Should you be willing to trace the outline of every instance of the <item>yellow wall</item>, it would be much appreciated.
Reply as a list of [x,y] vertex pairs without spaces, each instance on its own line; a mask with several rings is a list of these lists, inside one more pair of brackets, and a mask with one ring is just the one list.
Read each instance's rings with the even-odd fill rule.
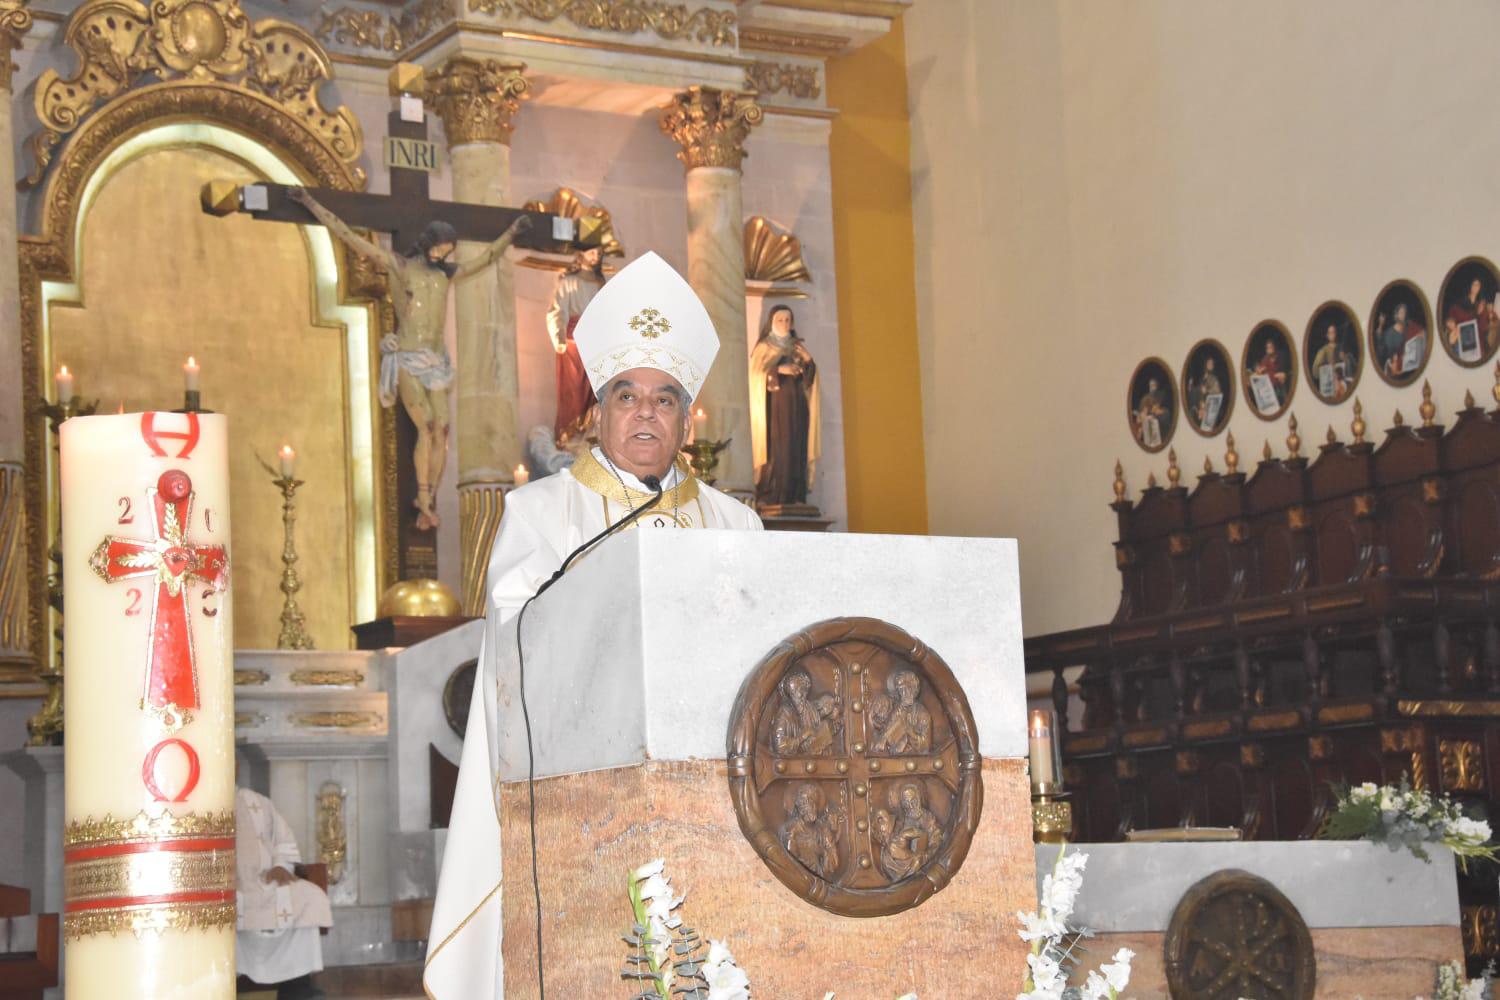
[[927,521],[920,373],[913,278],[914,256],[904,40],[899,20],[885,38],[827,64],[828,101],[841,112],[833,124],[830,145],[849,520],[850,531],[926,533]]
[[[1500,259],[1500,187],[1494,183],[1500,140],[1491,109],[1500,87],[1500,60],[1470,52],[1465,40],[1500,38],[1500,4],[1471,0],[1432,5],[1379,0],[1193,0],[1152,0],[1107,4],[1084,0],[949,0],[916,4],[905,17],[911,114],[914,211],[930,524],[933,533],[1012,536],[1019,540],[1026,633],[1035,634],[1107,621],[1118,600],[1110,485],[1115,458],[1122,458],[1133,496],[1152,472],[1165,482],[1166,454],[1150,456],[1134,445],[1125,420],[1126,381],[1141,358],[1160,354],[1177,374],[1192,343],[1217,337],[1238,361],[1247,333],[1263,318],[1281,319],[1299,341],[1313,309],[1328,298],[1344,299],[1366,325],[1373,300],[1388,280],[1412,278],[1434,302],[1448,267],[1470,253]],[[1492,374],[1458,367],[1438,348],[1427,367],[1442,421],[1461,405],[1465,389],[1488,401]],[[1376,441],[1398,407],[1415,421],[1421,388],[1391,389],[1368,367],[1357,390]],[[1333,408],[1318,401],[1303,381],[1291,401],[1307,451],[1315,451],[1330,424],[1347,440],[1353,401]],[[1252,469],[1266,439],[1284,456],[1288,420],[1260,421],[1240,395],[1230,421],[1246,469]],[[1225,438],[1205,439],[1180,424],[1173,442],[1189,486],[1208,456],[1222,470]]]

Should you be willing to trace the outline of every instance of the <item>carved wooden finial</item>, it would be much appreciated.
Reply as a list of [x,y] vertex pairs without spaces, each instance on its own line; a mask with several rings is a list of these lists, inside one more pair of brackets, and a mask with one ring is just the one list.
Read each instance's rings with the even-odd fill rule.
[[1153,471],[1148,474],[1147,486],[1143,492],[1157,488],[1157,481]]
[[1404,416],[1398,408],[1394,413],[1393,424],[1396,427],[1400,427],[1404,426]]
[[1424,379],[1422,390],[1422,401],[1419,408],[1419,412],[1422,419],[1422,426],[1425,428],[1434,426],[1436,407],[1432,400],[1432,390],[1429,381]]
[[1299,451],[1301,443],[1301,439],[1298,433],[1298,422],[1295,414],[1291,414],[1289,421],[1289,434],[1286,440],[1286,443],[1289,450],[1289,458],[1295,459],[1300,457]]
[[1465,409],[1474,409],[1476,402],[1471,390],[1466,390],[1464,399]]
[[1168,468],[1167,473],[1169,482],[1172,488],[1179,486],[1181,477],[1181,471],[1178,465],[1178,460],[1175,452],[1175,448],[1169,449],[1168,460]]
[[1113,489],[1116,502],[1123,502],[1126,497],[1127,487],[1124,478],[1124,471],[1121,462],[1117,459],[1114,469],[1114,474]]
[[1354,418],[1351,424],[1351,430],[1356,444],[1364,442],[1367,425],[1363,418],[1362,402],[1356,397],[1353,410]]
[[1204,462],[1204,474],[1209,475],[1213,474],[1214,470],[1211,457],[1205,455]]
[[1336,433],[1331,424],[1328,427],[1326,434],[1326,443],[1330,445],[1337,443]]
[[1273,455],[1271,447],[1267,438],[1264,442],[1262,456],[1263,454],[1263,461],[1268,461],[1272,460]]
[[1239,455],[1236,449],[1234,437],[1231,431],[1227,436],[1227,451],[1225,457],[1226,465],[1228,474],[1232,475],[1236,473],[1239,461]]

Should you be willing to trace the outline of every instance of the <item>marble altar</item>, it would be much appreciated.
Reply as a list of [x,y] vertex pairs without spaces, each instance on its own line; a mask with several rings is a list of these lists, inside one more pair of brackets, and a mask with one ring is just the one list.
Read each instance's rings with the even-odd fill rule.
[[[1089,855],[1072,925],[1092,929],[1099,936],[1087,943],[1091,956],[1107,955],[1124,946],[1136,952],[1128,995],[1139,1000],[1167,997],[1163,944],[1166,933],[1182,895],[1200,880],[1224,869],[1240,869],[1271,882],[1295,907],[1310,931],[1316,962],[1317,997],[1410,997],[1430,994],[1437,965],[1464,957],[1454,856],[1445,848],[1430,847],[1431,862],[1372,843],[1327,841],[1215,843],[1075,844],[1066,848]],[[1055,863],[1058,847],[1038,844],[1036,855],[1037,885]]]

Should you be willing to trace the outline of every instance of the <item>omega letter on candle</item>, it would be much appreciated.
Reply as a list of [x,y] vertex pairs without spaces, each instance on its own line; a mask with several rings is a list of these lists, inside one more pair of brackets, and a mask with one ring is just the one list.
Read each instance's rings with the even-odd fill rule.
[[232,997],[234,990],[234,781],[227,434],[224,416],[192,413],[144,413],[73,418],[60,431],[67,674],[65,767],[64,934],[69,998]]

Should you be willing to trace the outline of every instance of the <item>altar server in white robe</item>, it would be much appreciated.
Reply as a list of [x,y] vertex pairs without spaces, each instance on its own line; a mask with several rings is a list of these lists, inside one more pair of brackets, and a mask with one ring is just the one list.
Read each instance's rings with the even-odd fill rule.
[[[263,985],[284,983],[323,970],[320,928],[332,926],[330,900],[320,887],[293,874],[301,855],[293,831],[268,798],[241,786],[236,793],[236,902],[237,918],[236,971]],[[308,985],[305,995],[320,996]]]
[[475,685],[429,939],[424,981],[429,996],[439,1000],[503,997],[501,945],[501,874],[495,698],[497,634],[575,548],[654,497],[643,479],[655,475],[664,487],[663,500],[637,522],[640,529],[701,528],[760,530],[761,522],[751,508],[699,481],[679,455],[691,422],[690,410],[719,348],[718,339],[707,312],[687,282],[654,253],[647,253],[619,272],[594,298],[576,326],[575,339],[599,402],[598,445],[570,467],[510,492],[488,565],[489,602],[482,676]]

